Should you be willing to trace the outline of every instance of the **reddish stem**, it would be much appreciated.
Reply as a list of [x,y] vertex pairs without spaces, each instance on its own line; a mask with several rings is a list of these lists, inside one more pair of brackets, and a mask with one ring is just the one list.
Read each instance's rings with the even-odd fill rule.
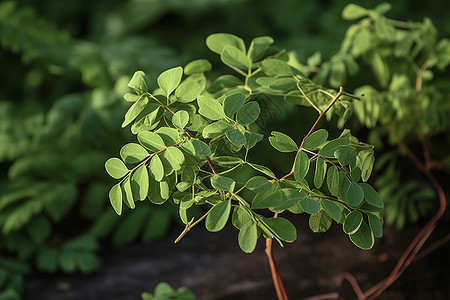
[[[288,300],[288,297],[278,268],[276,263],[274,259],[273,252],[272,248],[273,240],[272,238],[267,238],[266,241],[266,245],[265,252],[268,258],[271,271],[272,278],[277,295],[278,299],[281,300]],[[278,218],[278,213],[274,213],[274,218]]]

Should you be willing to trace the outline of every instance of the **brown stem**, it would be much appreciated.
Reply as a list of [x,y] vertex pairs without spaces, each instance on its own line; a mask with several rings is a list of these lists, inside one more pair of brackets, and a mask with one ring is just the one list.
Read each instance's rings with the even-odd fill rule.
[[353,275],[347,272],[345,272],[340,275],[340,276],[338,284],[338,288],[342,286],[344,280],[346,280],[349,282],[353,289],[358,299],[359,300],[360,300],[364,299],[364,295],[357,281]]
[[[288,300],[288,297],[286,292],[284,286],[279,270],[273,256],[273,247],[272,249],[273,239],[271,238],[267,238],[266,241],[266,245],[265,252],[268,258],[271,271],[272,278],[277,295],[278,299],[279,300]],[[274,213],[274,218],[278,218],[278,213]]]
[[440,206],[438,211],[428,223],[421,230],[407,248],[399,259],[396,265],[388,277],[377,285],[376,289],[372,288],[363,294],[365,299],[375,299],[395,281],[406,269],[414,259],[422,246],[426,241],[434,229],[437,222],[443,215],[446,209],[447,201],[445,193],[441,185],[431,172],[430,157],[428,147],[424,145],[425,141],[423,143],[424,150],[425,164],[420,161],[390,126],[386,126],[387,128],[395,139],[400,148],[405,152],[408,157],[416,166],[428,179],[435,189],[437,193],[440,202]]

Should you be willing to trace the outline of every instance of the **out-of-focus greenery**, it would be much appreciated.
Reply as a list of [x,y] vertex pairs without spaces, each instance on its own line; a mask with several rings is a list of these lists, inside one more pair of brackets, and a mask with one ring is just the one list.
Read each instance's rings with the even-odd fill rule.
[[[350,1],[244,0],[109,0],[99,1],[18,0],[0,2],[0,141],[0,297],[18,298],[23,286],[23,275],[34,269],[44,272],[94,272],[101,264],[96,254],[101,240],[117,246],[127,245],[138,240],[149,241],[165,234],[176,211],[169,205],[156,208],[142,205],[128,215],[118,218],[108,204],[107,192],[112,182],[103,170],[103,162],[132,137],[119,128],[126,108],[120,98],[126,91],[126,85],[134,71],[140,69],[149,74],[158,74],[166,68],[202,57],[218,60],[208,53],[204,44],[205,37],[214,32],[231,32],[249,40],[255,36],[268,35],[275,37],[280,48],[293,49],[299,61],[303,61],[318,49],[326,59],[337,51],[349,22],[341,19],[341,10]],[[390,14],[394,18],[421,20],[425,15],[430,17],[442,35],[450,34],[449,12],[442,9],[442,2],[397,0]],[[367,7],[374,7],[379,1],[367,1]],[[287,132],[297,131],[297,127],[288,129]]]

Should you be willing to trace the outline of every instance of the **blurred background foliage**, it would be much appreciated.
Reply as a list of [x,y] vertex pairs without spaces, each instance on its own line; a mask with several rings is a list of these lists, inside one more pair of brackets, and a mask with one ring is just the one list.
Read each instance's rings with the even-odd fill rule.
[[[321,62],[332,60],[339,51],[347,29],[354,22],[342,20],[341,12],[350,1],[338,0],[305,1],[291,0],[274,1],[268,0],[106,0],[101,1],[7,0],[0,3],[0,124],[0,299],[19,299],[24,283],[24,275],[34,271],[45,272],[90,273],[100,269],[101,261],[97,254],[102,245],[125,246],[138,241],[148,242],[165,235],[172,222],[178,218],[176,209],[169,204],[157,207],[144,203],[135,210],[120,217],[115,214],[107,199],[107,193],[112,183],[103,168],[104,160],[117,154],[121,146],[132,139],[132,135],[120,127],[127,107],[121,96],[127,92],[126,85],[134,71],[142,70],[154,80],[162,70],[200,58],[208,58],[215,66],[218,58],[207,50],[204,41],[209,34],[216,32],[234,33],[248,41],[256,36],[267,35],[274,37],[276,46],[291,51],[290,55],[299,67],[307,66],[308,57],[313,65],[314,53],[320,52]],[[437,28],[436,38],[450,35],[450,11],[442,9],[442,2],[396,0],[388,14],[390,18],[420,21],[427,15]],[[316,115],[287,107],[275,108],[276,118],[269,118],[270,128],[278,128],[298,139],[302,137]],[[254,151],[260,154],[259,159],[277,170],[287,170],[289,162],[274,161],[272,151]],[[346,82],[352,89],[368,83],[362,74],[347,78]],[[386,172],[400,184],[405,176],[397,171],[403,166],[399,161]],[[363,128],[354,120],[348,123],[364,135],[370,135],[370,130],[377,130],[376,122]],[[372,137],[381,149],[387,135],[381,133]],[[439,131],[440,138],[449,145],[447,127]],[[411,183],[404,195],[419,188],[420,183]],[[362,6],[374,8],[379,1],[364,1]],[[288,122],[284,116],[295,113],[296,123]],[[432,192],[422,191],[424,198],[434,197]],[[346,81],[341,78],[327,84],[340,84]],[[448,79],[448,70],[439,75]],[[389,190],[384,196],[389,199]]]

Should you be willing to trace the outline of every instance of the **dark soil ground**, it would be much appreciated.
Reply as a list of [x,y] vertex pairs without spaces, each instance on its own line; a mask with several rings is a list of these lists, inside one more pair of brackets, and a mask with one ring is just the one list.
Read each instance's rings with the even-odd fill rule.
[[[103,253],[104,265],[100,273],[91,276],[69,275],[33,275],[26,279],[25,300],[138,300],[142,291],[151,292],[158,282],[165,281],[175,287],[186,286],[202,300],[276,299],[270,272],[264,250],[264,242],[261,238],[257,248],[253,254],[245,254],[237,247],[237,231],[230,226],[218,233],[209,233],[202,226],[198,226],[184,237],[178,245],[172,242],[183,228],[178,228],[167,239],[146,245],[137,245],[121,250],[109,250]],[[401,253],[419,230],[421,225],[407,228],[400,232],[385,227],[385,236],[377,242],[371,251],[363,251],[354,246],[338,225],[334,224],[328,233],[316,234],[309,231],[306,216],[294,216],[296,225],[299,229],[297,241],[282,248],[274,244],[274,253],[291,300],[302,299],[320,294],[339,293],[343,299],[356,299],[349,284],[345,283],[340,289],[337,285],[341,272],[350,272],[357,278],[363,290],[368,289],[389,274]],[[393,286],[384,292],[379,299],[450,299],[450,242],[413,263]],[[441,222],[425,247],[446,234],[450,225],[448,221]]]

